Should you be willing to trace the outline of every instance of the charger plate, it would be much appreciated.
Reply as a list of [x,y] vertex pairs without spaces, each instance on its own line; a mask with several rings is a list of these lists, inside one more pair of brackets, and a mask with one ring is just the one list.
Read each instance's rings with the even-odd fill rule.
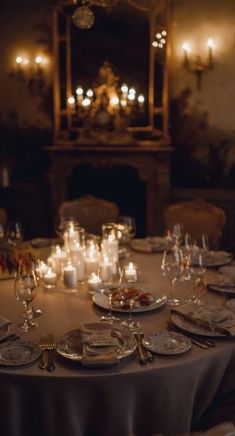
[[9,366],[19,366],[28,364],[33,362],[40,357],[41,351],[37,344],[27,341],[17,341],[5,346],[0,349],[0,365]]
[[190,338],[185,337],[184,335],[176,332],[160,331],[151,334],[144,337],[143,342],[144,346],[154,353],[166,355],[176,355],[184,353],[189,350],[190,350],[192,346]]
[[[89,336],[90,334],[89,345],[89,349],[97,349],[97,354],[101,354],[99,350],[105,349],[106,353],[112,352],[115,353],[118,359],[122,359],[128,356],[134,352],[136,348],[136,342],[131,332],[117,330],[104,323],[88,323],[90,324],[85,324],[79,328],[68,332],[64,334],[58,339],[56,349],[59,354],[68,359],[76,361],[81,361],[83,357],[83,345],[86,341],[86,331]],[[115,338],[117,342],[114,342]]]

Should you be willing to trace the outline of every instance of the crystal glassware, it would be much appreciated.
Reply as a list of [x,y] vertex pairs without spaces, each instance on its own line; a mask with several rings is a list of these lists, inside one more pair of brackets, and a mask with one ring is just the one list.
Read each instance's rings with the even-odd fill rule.
[[202,255],[199,250],[196,255],[195,253],[194,256],[189,266],[189,276],[190,278],[193,282],[193,294],[189,297],[187,298],[186,302],[188,303],[192,303],[201,304],[202,302],[198,294],[198,289],[199,285],[204,279],[206,271],[206,269],[203,264],[203,255]]
[[36,295],[37,289],[37,279],[34,270],[33,264],[28,263],[24,266],[22,262],[20,262],[19,267],[14,280],[14,295],[17,301],[21,302],[25,309],[24,314],[23,312],[24,322],[18,325],[18,329],[23,332],[27,332],[31,329],[37,327],[37,323],[33,322],[30,314],[30,310],[29,305],[32,302]]
[[170,280],[171,286],[171,290],[170,294],[167,299],[167,304],[170,306],[176,306],[180,304],[180,300],[174,296],[175,284],[178,279],[179,279],[184,269],[184,264],[182,251],[180,249],[176,248],[172,251],[165,251],[163,255],[161,266],[161,268],[163,276]]
[[12,221],[13,222],[10,222],[7,228],[7,240],[9,244],[10,245],[16,247],[20,245],[23,240],[24,237],[23,232],[23,228],[21,223]]

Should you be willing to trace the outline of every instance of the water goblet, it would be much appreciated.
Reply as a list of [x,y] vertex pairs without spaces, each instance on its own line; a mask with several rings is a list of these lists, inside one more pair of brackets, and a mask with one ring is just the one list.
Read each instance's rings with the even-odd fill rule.
[[176,248],[174,250],[169,252],[165,251],[164,250],[163,260],[162,258],[161,268],[163,276],[170,280],[171,286],[170,290],[170,294],[167,299],[167,304],[170,306],[176,306],[180,304],[180,300],[174,296],[175,285],[176,281],[181,277],[182,272],[184,269],[184,264],[182,252],[180,249]]
[[23,267],[22,262],[20,262],[18,270],[14,280],[14,295],[17,301],[21,302],[25,309],[24,314],[23,312],[24,322],[18,325],[18,329],[23,332],[27,332],[31,329],[37,327],[37,323],[33,322],[30,314],[29,305],[32,302],[36,295],[37,287],[37,281],[33,266],[27,265],[27,268]]
[[[138,278],[137,267],[132,262],[124,267],[124,271],[123,275],[126,285],[124,289],[123,299],[122,303],[125,307],[127,304],[129,312],[128,319],[121,322],[121,327],[133,331],[137,331],[142,328],[142,324],[138,321],[133,319],[133,309],[137,300],[139,296],[139,292],[135,289],[134,285],[138,282]],[[131,267],[130,269],[130,265],[132,265]]]
[[116,324],[116,323],[120,322],[120,319],[117,317],[113,315],[113,310],[112,312],[113,306],[113,295],[117,288],[115,287],[111,287],[103,290],[103,294],[107,296],[108,304],[108,311],[107,315],[103,315],[100,317],[100,321],[108,323],[110,325]]

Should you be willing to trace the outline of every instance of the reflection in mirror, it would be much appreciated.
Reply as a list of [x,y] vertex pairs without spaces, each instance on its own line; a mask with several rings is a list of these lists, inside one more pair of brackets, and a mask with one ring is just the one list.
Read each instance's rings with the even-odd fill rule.
[[[74,5],[73,0],[62,1],[62,7],[56,7],[54,11],[54,44],[55,66],[55,140],[74,139],[74,141],[107,142],[112,140],[120,142],[120,138],[125,142],[131,141],[134,137],[140,139],[151,139],[167,136],[167,63],[168,43],[167,45],[169,0],[110,0],[111,7],[99,7],[100,0],[87,0],[84,5]],[[81,9],[85,6],[93,14],[93,21],[88,12]],[[103,6],[109,1],[101,0]]]

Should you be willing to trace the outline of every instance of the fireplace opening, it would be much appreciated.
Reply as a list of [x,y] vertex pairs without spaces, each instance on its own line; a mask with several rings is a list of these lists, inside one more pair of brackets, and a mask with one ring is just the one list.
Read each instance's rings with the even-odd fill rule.
[[129,166],[116,166],[112,168],[95,168],[91,165],[83,164],[75,168],[72,173],[67,182],[68,186],[68,195],[70,200],[80,197],[87,194],[113,201],[118,205],[120,211],[120,215],[129,215],[134,216],[136,220],[137,232],[136,236],[141,237],[145,236],[146,222],[146,186],[144,181],[140,179],[136,170]]

